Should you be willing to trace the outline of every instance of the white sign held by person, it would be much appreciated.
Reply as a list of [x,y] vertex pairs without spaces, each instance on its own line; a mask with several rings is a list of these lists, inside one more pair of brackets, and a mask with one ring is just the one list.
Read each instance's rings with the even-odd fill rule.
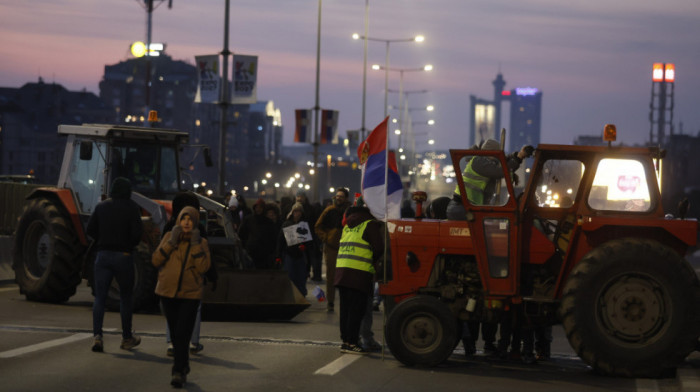
[[310,241],[312,240],[312,235],[307,222],[303,221],[300,223],[288,226],[283,228],[285,239],[288,246],[291,246]]
[[198,85],[195,100],[198,103],[215,103],[219,101],[220,93],[219,59],[219,55],[206,55],[202,56],[195,56],[195,60],[198,73]]

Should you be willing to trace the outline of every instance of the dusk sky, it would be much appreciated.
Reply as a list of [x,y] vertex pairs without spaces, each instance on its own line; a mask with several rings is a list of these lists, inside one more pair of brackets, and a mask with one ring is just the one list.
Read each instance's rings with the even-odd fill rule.
[[[388,39],[407,38],[423,33],[425,43],[391,43],[391,68],[416,68],[428,63],[435,67],[433,72],[405,72],[404,90],[430,90],[425,94],[409,94],[410,108],[435,104],[434,113],[413,112],[413,121],[436,120],[434,127],[415,125],[416,133],[430,132],[438,148],[468,148],[469,95],[493,99],[492,81],[500,69],[509,89],[530,86],[543,91],[542,143],[571,143],[576,135],[599,135],[605,122],[617,124],[619,140],[629,144],[648,141],[652,62],[676,63],[674,131],[696,135],[700,129],[700,74],[700,16],[700,0],[595,0],[575,1],[545,0],[369,0],[369,37]],[[56,82],[71,90],[86,89],[99,95],[98,84],[107,66],[130,58],[129,44],[146,38],[146,15],[142,0],[0,0],[0,87],[20,87],[41,77],[47,82]],[[291,143],[294,130],[294,109],[314,106],[318,0],[231,0],[230,49],[235,53],[259,56],[258,100],[272,100],[282,112],[285,145]],[[342,137],[348,129],[361,128],[363,44],[350,38],[353,32],[363,33],[365,0],[324,0],[322,11],[320,107],[340,110],[339,130]],[[224,0],[173,0],[173,9],[168,9],[166,0],[153,13],[152,41],[167,43],[166,52],[175,59],[194,63],[194,56],[220,52],[223,46]],[[369,70],[368,75],[366,128],[371,129],[383,119],[384,72]],[[385,62],[385,44],[369,41],[368,65]],[[390,72],[390,89],[399,89],[399,72]],[[398,95],[390,92],[389,103],[398,106]],[[427,140],[428,135],[417,136],[418,147]]]

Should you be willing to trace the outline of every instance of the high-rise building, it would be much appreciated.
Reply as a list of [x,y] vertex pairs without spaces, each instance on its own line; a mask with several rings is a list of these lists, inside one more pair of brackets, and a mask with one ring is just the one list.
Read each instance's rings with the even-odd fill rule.
[[507,133],[509,142],[509,151],[517,151],[524,145],[529,145],[536,146],[540,143],[541,125],[541,113],[542,93],[535,88],[528,87],[512,89],[508,95],[510,103],[510,128]]
[[517,151],[524,145],[531,145],[535,146],[540,143],[541,127],[542,92],[535,88],[529,87],[520,87],[505,91],[506,82],[500,72],[492,83],[494,87],[494,100],[488,100],[470,96],[470,128],[469,139],[471,144],[477,144],[488,138],[499,139],[500,135],[503,113],[502,103],[510,102],[509,119],[509,125],[506,129],[507,151]]

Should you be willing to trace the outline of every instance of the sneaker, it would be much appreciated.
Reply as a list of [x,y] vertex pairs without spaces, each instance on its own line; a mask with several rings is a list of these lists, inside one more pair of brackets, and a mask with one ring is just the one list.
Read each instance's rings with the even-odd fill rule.
[[348,344],[344,349],[340,348],[343,353],[355,354],[364,355],[368,354],[368,351],[357,345],[352,344]]
[[172,344],[173,343],[168,343],[167,352],[167,356],[172,357],[174,356],[174,348]]
[[141,341],[141,338],[135,335],[132,335],[132,337],[128,338],[122,340],[120,347],[121,349],[126,350],[130,350],[135,347],[139,345]]
[[328,302],[327,307],[327,312],[334,312],[334,303],[332,302]]
[[174,372],[171,379],[171,383],[169,384],[175,388],[182,388],[182,387],[186,382],[186,375],[182,373],[178,372]]
[[197,354],[203,350],[203,345],[198,343],[196,344],[191,343],[190,346],[190,354]]
[[369,343],[363,343],[362,346],[366,351],[371,352],[380,352],[382,349],[382,345],[372,338]]
[[342,343],[341,348],[340,346],[340,351],[343,352],[345,352],[350,349],[350,345],[346,343]]
[[92,351],[95,352],[103,352],[103,340],[101,335],[95,335],[94,338],[92,347]]

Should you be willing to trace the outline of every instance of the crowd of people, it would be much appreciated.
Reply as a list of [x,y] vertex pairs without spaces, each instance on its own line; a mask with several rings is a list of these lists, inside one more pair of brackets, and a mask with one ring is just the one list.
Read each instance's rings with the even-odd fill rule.
[[[381,350],[381,345],[374,340],[372,330],[372,311],[377,309],[377,302],[371,300],[375,296],[377,267],[384,262],[384,223],[376,221],[359,196],[352,205],[348,189],[340,188],[329,202],[311,204],[304,192],[298,192],[294,198],[284,196],[279,203],[257,199],[251,209],[241,195],[228,195],[225,200],[233,225],[250,260],[246,268],[286,270],[291,281],[303,296],[307,296],[307,281],[323,282],[322,266],[325,262],[327,311],[335,312],[336,288],[339,293],[339,324],[342,343],[340,349],[343,353],[360,354]],[[203,288],[206,281],[217,282],[216,266],[212,262],[207,240],[207,230],[202,226],[198,198],[191,193],[181,192],[173,199],[171,219],[164,228],[162,238],[152,257],[152,263],[159,270],[155,292],[160,298],[162,312],[166,319],[167,355],[174,358],[171,374],[171,385],[177,388],[183,387],[190,371],[189,354],[199,353],[204,347],[198,342]],[[96,247],[93,318],[94,337],[92,351],[101,353],[104,349],[102,326],[107,291],[114,276],[120,288],[120,309],[122,321],[122,349],[129,350],[139,345],[141,339],[132,332],[132,294],[134,278],[133,252],[140,240],[143,230],[139,207],[130,199],[131,185],[128,179],[118,177],[112,184],[110,198],[100,203],[91,217],[86,230]],[[463,343],[466,355],[476,353],[476,342],[481,331],[485,352],[503,356],[511,345],[511,353],[521,353],[525,362],[534,361],[534,348],[540,358],[548,358],[551,330],[523,325],[516,309],[506,313],[500,325],[500,339],[496,345],[497,324],[491,323],[467,322],[463,324]],[[497,174],[491,175],[483,170],[489,165],[488,158],[474,157],[463,171],[468,200],[483,204],[492,182],[499,180]],[[454,196],[435,199],[426,209],[426,217],[441,219],[465,219],[458,187]],[[509,169],[515,170],[523,159],[533,152],[525,148],[507,158]],[[402,217],[415,217],[411,204],[405,202],[401,211]],[[480,148],[496,149],[496,141],[488,140]]]

